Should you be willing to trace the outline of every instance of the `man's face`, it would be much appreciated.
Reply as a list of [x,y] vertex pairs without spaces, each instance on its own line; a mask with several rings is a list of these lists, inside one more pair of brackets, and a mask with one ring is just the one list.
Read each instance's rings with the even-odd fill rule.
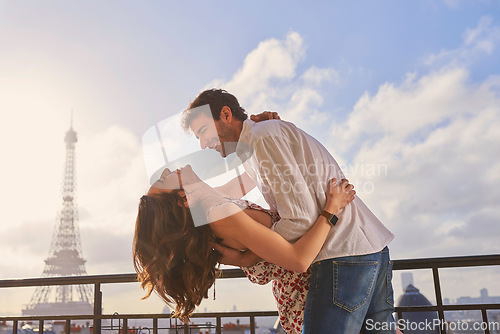
[[197,117],[192,120],[190,127],[193,132],[200,143],[200,147],[203,149],[209,148],[218,151],[223,158],[234,152],[234,149],[228,149],[228,146],[234,147],[236,145],[227,145],[227,143],[236,142],[237,140],[231,127],[220,120],[216,121],[211,116],[201,112]]

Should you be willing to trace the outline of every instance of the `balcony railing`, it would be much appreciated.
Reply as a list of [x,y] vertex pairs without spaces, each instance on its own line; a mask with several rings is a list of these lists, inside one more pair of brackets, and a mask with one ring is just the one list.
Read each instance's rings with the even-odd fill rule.
[[[17,333],[20,322],[38,321],[39,334],[43,334],[44,323],[48,321],[65,321],[65,328],[66,334],[70,334],[71,320],[93,320],[93,334],[101,334],[102,330],[109,329],[116,329],[126,334],[131,333],[128,324],[128,319],[151,319],[153,324],[152,328],[143,328],[138,330],[150,332],[157,334],[160,329],[158,325],[158,319],[170,319],[170,327],[185,333],[190,333],[192,328],[187,324],[178,325],[177,321],[171,318],[169,314],[102,314],[102,298],[101,285],[105,284],[138,282],[136,274],[119,274],[115,275],[97,275],[65,277],[18,279],[0,280],[0,288],[10,288],[42,286],[90,284],[94,286],[94,303],[93,314],[87,315],[69,315],[31,316],[0,316],[0,321],[12,322],[12,334]],[[443,305],[439,269],[446,268],[480,267],[487,266],[500,266],[500,255],[487,255],[483,256],[450,257],[394,260],[393,270],[403,270],[432,269],[436,304],[432,306],[395,307],[399,319],[403,319],[403,312],[426,312],[430,311],[437,312],[440,322],[445,323],[444,311],[455,311],[474,310],[481,311],[483,323],[488,323],[487,310],[500,310],[500,304],[479,304]],[[255,334],[255,318],[267,316],[278,316],[277,311],[262,311],[258,312],[227,312],[195,313],[191,318],[216,318],[215,330],[217,334],[222,333],[222,318],[247,317],[250,321],[250,332]],[[222,278],[226,279],[246,277],[240,269],[225,269],[222,274]],[[117,328],[102,328],[102,321],[107,319],[111,320],[118,319],[122,321]],[[490,329],[486,328],[483,333],[490,334]],[[445,328],[440,328],[441,333],[446,334]],[[201,327],[195,327],[198,332]]]

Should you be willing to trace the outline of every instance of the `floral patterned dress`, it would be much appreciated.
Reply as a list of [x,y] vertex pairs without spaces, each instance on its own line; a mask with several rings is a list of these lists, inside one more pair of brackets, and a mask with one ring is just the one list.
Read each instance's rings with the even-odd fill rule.
[[[305,303],[309,286],[311,272],[310,269],[303,273],[296,272],[282,268],[266,261],[262,261],[253,266],[241,268],[252,283],[264,285],[272,281],[272,291],[277,303],[278,312],[281,325],[287,334],[302,334],[303,316],[305,307]],[[266,212],[271,216],[273,224],[277,222],[280,218],[277,213],[265,209],[256,204],[241,200],[232,200],[232,202],[243,208],[248,208]]]

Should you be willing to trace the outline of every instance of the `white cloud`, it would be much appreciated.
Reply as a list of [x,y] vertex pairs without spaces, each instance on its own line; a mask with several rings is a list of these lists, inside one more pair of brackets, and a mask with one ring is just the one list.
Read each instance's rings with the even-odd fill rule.
[[[366,94],[358,101],[346,122],[335,127],[328,145],[344,155],[352,154],[351,165],[364,165],[387,166],[389,172],[378,175],[363,175],[362,170],[349,176],[361,183],[361,196],[397,236],[392,245],[396,252],[408,256],[434,256],[494,253],[497,248],[497,239],[491,222],[500,220],[500,213],[496,208],[500,198],[497,158],[500,154],[500,93],[497,76],[493,76],[479,85],[468,85],[468,71],[463,68],[447,68],[407,81],[399,85],[385,83],[373,97]],[[376,186],[372,194],[366,189],[367,182]],[[475,233],[467,233],[471,228]],[[488,215],[480,214],[486,211]]]
[[271,39],[261,42],[245,59],[241,68],[227,81],[220,79],[211,82],[206,88],[216,87],[223,88],[235,95],[249,114],[259,113],[265,110],[274,110],[279,111],[282,118],[293,122],[300,123],[303,128],[312,130],[316,126],[328,118],[327,114],[319,110],[323,103],[322,90],[322,85],[328,82],[335,84],[340,84],[340,75],[334,68],[319,68],[315,66],[311,66],[301,73],[297,73],[297,67],[305,58],[306,50],[301,36],[296,32],[290,32],[284,40]]
[[312,66],[303,73],[301,77],[304,82],[312,84],[318,86],[324,81],[332,81],[336,83],[340,83],[340,76],[338,72],[332,68],[319,68],[315,66]]
[[425,61],[427,65],[447,66],[451,65],[470,64],[478,60],[479,57],[485,55],[489,56],[493,53],[500,40],[500,27],[493,25],[492,17],[484,16],[479,21],[477,26],[471,29],[467,29],[463,37],[463,43],[458,48],[449,50],[445,49],[441,50],[438,54],[433,54],[427,57]]
[[464,0],[443,0],[444,4],[448,7],[454,9],[458,9],[463,1]]
[[371,138],[383,136],[388,136],[387,141],[398,141],[429,130],[434,126],[448,117],[474,110],[472,105],[473,101],[469,101],[465,104],[461,104],[459,99],[468,89],[463,85],[467,77],[467,70],[460,68],[445,70],[433,73],[416,80],[415,76],[410,76],[398,87],[392,83],[386,83],[379,87],[377,94],[371,98],[367,92],[359,99],[349,116],[348,121],[344,124],[339,124],[332,129],[335,141],[342,144],[336,146],[336,150],[347,151],[354,145]]
[[131,251],[131,245],[140,195],[145,193],[149,184],[146,175],[141,147],[137,138],[127,130],[116,126],[99,133],[82,137],[78,150],[79,194],[78,199],[81,210],[86,213],[80,220],[84,253],[89,255],[87,271],[91,273],[101,273],[103,268],[108,272],[130,272],[132,268]]
[[237,97],[243,101],[251,100],[265,103],[269,97],[276,97],[275,93],[272,88],[274,82],[290,80],[294,78],[297,65],[304,58],[305,54],[302,37],[297,32],[292,32],[287,35],[285,40],[270,39],[262,42],[252,51],[247,55],[242,66],[227,83],[222,80],[216,80],[209,84],[207,88],[216,87],[221,87],[231,92],[237,92]]

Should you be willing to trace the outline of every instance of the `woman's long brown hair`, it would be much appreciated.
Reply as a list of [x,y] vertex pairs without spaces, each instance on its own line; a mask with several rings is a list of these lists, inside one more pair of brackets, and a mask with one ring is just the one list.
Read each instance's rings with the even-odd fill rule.
[[134,266],[143,289],[147,290],[147,294],[142,299],[148,298],[154,290],[168,305],[176,304],[174,315],[187,323],[190,316],[201,302],[203,298],[208,298],[208,290],[214,283],[219,273],[216,266],[220,256],[213,250],[214,237],[208,225],[195,227],[189,209],[182,206],[182,197],[176,192],[143,196],[140,201],[133,243],[133,252]]

